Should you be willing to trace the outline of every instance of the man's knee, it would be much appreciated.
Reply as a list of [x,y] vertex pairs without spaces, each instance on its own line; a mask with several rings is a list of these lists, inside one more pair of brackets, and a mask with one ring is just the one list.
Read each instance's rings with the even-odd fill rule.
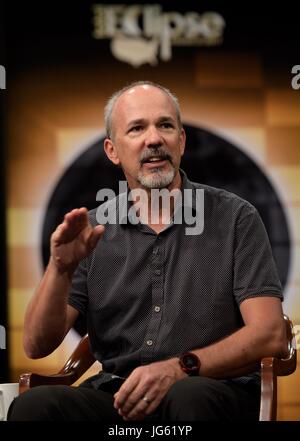
[[176,382],[170,389],[167,395],[170,400],[178,401],[182,403],[191,403],[200,404],[206,401],[212,394],[215,389],[215,381],[205,377],[189,377],[182,380]]
[[170,389],[162,402],[162,415],[163,419],[170,420],[202,421],[226,419],[224,404],[226,405],[222,391],[222,385],[215,380],[204,377],[189,377],[175,383]]
[[58,385],[56,386],[41,386],[35,387],[23,393],[14,400],[9,410],[8,417],[9,420],[22,421],[30,420],[31,421],[40,421],[59,419],[59,403],[63,402],[70,389],[69,386]]

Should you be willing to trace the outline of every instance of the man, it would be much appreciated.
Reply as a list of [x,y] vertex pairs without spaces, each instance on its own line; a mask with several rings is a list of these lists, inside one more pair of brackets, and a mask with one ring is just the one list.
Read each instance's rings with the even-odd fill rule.
[[[130,208],[138,206],[139,222],[130,222],[130,209],[118,223],[108,223],[105,227],[97,223],[97,209],[88,214],[85,208],[76,209],[67,214],[52,236],[50,261],[44,276],[27,309],[24,327],[24,346],[28,357],[35,358],[46,356],[60,344],[80,313],[87,314],[89,335],[93,352],[105,371],[77,388],[57,386],[35,388],[21,395],[13,405],[10,414],[11,420],[141,420],[149,418],[160,420],[233,420],[258,418],[259,404],[259,360],[264,356],[283,356],[287,349],[281,304],[282,293],[265,230],[254,207],[236,196],[225,191],[190,182],[179,167],[185,146],[185,135],[176,98],[164,87],[148,82],[136,82],[117,92],[107,104],[105,114],[107,134],[104,144],[106,155],[116,166],[122,166],[130,191],[143,190],[148,196],[143,202],[134,196]],[[201,234],[186,234],[186,225],[174,222],[175,215],[188,204],[194,213],[198,208],[194,198],[179,205],[173,201],[169,214],[163,205],[156,206],[156,223],[151,216],[153,193],[155,189],[177,190],[204,191],[204,228]],[[123,194],[115,200],[120,207]]]

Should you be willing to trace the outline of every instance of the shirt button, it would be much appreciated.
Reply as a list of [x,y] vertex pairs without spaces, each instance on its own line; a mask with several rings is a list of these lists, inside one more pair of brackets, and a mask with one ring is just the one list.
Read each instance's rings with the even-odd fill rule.
[[148,346],[152,346],[153,342],[153,340],[147,340],[147,342],[146,342]]
[[155,306],[154,308],[155,312],[160,312],[161,309],[160,306]]
[[155,274],[159,276],[161,274],[161,270],[157,269],[153,272],[155,272]]

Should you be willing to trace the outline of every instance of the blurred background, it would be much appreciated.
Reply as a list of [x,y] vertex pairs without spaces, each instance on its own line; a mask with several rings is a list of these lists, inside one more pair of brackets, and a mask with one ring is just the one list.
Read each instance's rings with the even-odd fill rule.
[[[6,90],[0,90],[1,108],[1,202],[1,276],[0,325],[6,329],[5,347],[0,348],[0,382],[17,381],[21,372],[55,373],[60,368],[85,330],[85,324],[79,321],[60,347],[51,355],[39,360],[29,360],[24,353],[22,343],[23,320],[26,306],[43,272],[49,256],[49,237],[66,212],[77,206],[95,207],[97,190],[107,187],[118,190],[118,180],[124,178],[105,158],[102,147],[104,137],[103,110],[106,101],[115,90],[135,80],[150,80],[166,86],[178,96],[187,133],[187,151],[181,166],[192,180],[228,189],[250,201],[257,207],[267,228],[284,291],[284,310],[300,328],[300,302],[298,293],[300,281],[300,92],[293,66],[300,65],[295,14],[283,6],[265,11],[253,3],[238,6],[209,1],[172,3],[168,1],[154,2],[44,2],[39,4],[28,1],[16,5],[8,2],[2,3],[0,20],[0,64],[6,68]],[[293,375],[279,380],[279,420],[300,420],[300,369]],[[99,371],[99,365],[90,369],[89,374]]]

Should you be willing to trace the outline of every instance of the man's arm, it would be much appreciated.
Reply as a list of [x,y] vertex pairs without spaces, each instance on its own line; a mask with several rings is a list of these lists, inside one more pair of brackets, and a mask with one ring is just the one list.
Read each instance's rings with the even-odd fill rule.
[[[287,344],[281,302],[277,297],[254,297],[241,302],[240,309],[245,325],[239,330],[219,341],[204,348],[191,351],[200,357],[201,363],[200,375],[215,378],[228,378],[249,373],[259,367],[259,360],[265,356],[285,356],[287,352]],[[171,386],[180,379],[187,376],[179,367],[178,357],[136,368],[115,395],[115,406],[124,419],[143,419],[145,415],[151,414],[157,407]],[[141,399],[145,394],[152,402],[146,407]]]
[[217,378],[223,378],[243,375],[253,371],[253,368],[258,367],[261,358],[265,356],[275,356],[282,357],[287,354],[287,343],[281,303],[280,299],[273,297],[253,297],[243,301],[240,306],[240,310],[245,324],[242,328],[220,341],[205,348],[193,351],[201,359],[201,375]]
[[49,263],[41,282],[33,296],[26,310],[24,325],[24,348],[27,355],[31,358],[38,358],[46,356],[59,346],[65,336],[74,323],[79,313],[76,309],[70,306],[67,302],[73,274],[80,261],[88,255],[95,247],[104,230],[103,226],[99,225],[94,228],[90,225],[86,208],[74,209],[65,215],[63,223],[59,225],[51,237],[51,255]]

